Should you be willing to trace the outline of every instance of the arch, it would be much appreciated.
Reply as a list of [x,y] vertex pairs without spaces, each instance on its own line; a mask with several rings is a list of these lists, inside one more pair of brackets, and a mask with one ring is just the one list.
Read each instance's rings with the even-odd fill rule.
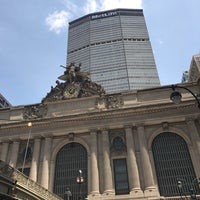
[[52,162],[54,162],[56,158],[56,156],[60,149],[65,145],[72,142],[76,142],[79,143],[85,147],[87,151],[87,154],[90,155],[90,152],[88,144],[82,139],[81,138],[77,138],[75,137],[73,141],[69,141],[68,139],[63,139],[65,140],[59,141],[59,142],[54,148],[52,152],[51,161]]
[[[152,142],[152,150],[155,167],[158,182],[158,186],[161,196],[178,196],[182,193],[183,194],[189,194],[188,185],[186,184],[191,183],[192,185],[192,180],[194,180],[196,176],[189,151],[188,146],[184,138],[178,134],[166,131],[156,136]],[[177,183],[179,179],[183,180],[183,186],[181,190],[178,190]]]
[[166,130],[163,129],[163,127],[160,127],[151,134],[147,142],[148,148],[149,149],[151,149],[153,140],[154,140],[154,138],[160,134],[167,132],[175,133],[176,134],[183,138],[186,142],[189,148],[190,147],[192,146],[192,144],[190,139],[185,132],[180,129],[178,129],[174,127],[168,127],[168,129]]
[[[72,194],[72,195],[71,199],[74,200],[79,198],[79,196],[86,197],[87,195],[88,186],[87,182],[88,172],[88,157],[86,148],[81,144],[73,141],[66,144],[58,151],[55,160],[55,170],[54,183],[53,192],[62,197],[62,199],[67,188],[69,188]],[[78,177],[78,182],[77,180]]]

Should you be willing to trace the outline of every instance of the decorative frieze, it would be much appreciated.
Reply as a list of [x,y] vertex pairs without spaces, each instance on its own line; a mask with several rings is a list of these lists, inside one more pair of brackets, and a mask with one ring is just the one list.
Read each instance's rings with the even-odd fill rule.
[[23,114],[23,119],[27,120],[39,118],[43,118],[47,113],[47,105],[43,104],[39,104],[35,105],[25,106]]
[[96,103],[96,108],[100,110],[109,109],[113,109],[122,107],[124,104],[124,103],[123,99],[121,95],[107,95],[105,96],[104,96],[97,98]]

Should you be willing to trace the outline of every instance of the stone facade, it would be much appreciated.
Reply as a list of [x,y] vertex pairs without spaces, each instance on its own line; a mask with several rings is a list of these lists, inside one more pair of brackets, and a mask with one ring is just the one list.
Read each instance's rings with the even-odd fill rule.
[[191,64],[190,65],[189,76],[188,81],[191,82],[197,82],[199,80],[200,76],[200,54],[196,54],[198,55],[194,55],[192,58]]
[[[164,86],[155,88],[115,94],[111,95],[93,96],[49,102],[43,102],[39,104],[13,107],[0,110],[0,159],[10,164],[12,167],[20,169],[30,169],[29,178],[53,193],[55,185],[54,186],[56,167],[56,158],[61,149],[66,145],[72,143],[77,143],[82,145],[85,149],[87,153],[87,177],[84,177],[87,185],[87,198],[92,200],[95,199],[118,199],[122,200],[129,199],[158,199],[162,198],[171,199],[170,195],[165,196],[160,193],[161,183],[158,182],[158,172],[156,168],[152,143],[156,137],[166,132],[175,134],[183,139],[187,145],[196,177],[200,177],[200,111],[192,95],[187,91],[180,89],[182,96],[182,102],[177,105],[172,103],[169,97],[171,93],[171,86]],[[115,172],[113,163],[115,159],[125,159],[127,166],[129,191],[125,194],[118,195],[116,188]],[[181,85],[188,88],[196,94],[200,93],[199,83],[186,83]],[[26,152],[21,151],[22,144],[27,145]],[[120,140],[117,147],[114,142],[116,138]],[[20,159],[25,154],[27,160]],[[27,126],[28,122],[32,122],[31,126]]]

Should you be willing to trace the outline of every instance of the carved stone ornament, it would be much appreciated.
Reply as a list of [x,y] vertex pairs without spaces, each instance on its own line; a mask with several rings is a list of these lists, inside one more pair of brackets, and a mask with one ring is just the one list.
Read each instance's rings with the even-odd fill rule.
[[51,87],[51,91],[47,94],[45,98],[43,98],[42,102],[52,102],[62,100],[75,98],[88,97],[94,95],[100,95],[105,94],[105,92],[103,88],[99,85],[91,81],[88,77],[89,73],[80,71],[80,64],[77,68],[72,62],[68,67],[61,66],[66,69],[63,75],[59,76],[58,79],[62,80],[65,82],[61,82],[58,80],[56,81],[56,85],[55,87]]
[[196,64],[194,63],[195,64],[191,67],[190,71],[190,75],[189,80],[190,82],[194,82],[198,81],[198,80],[200,76],[198,68]]
[[[17,188],[16,186],[17,191],[16,195],[16,199],[28,199],[33,200],[37,199],[44,200],[62,200],[62,198],[48,191],[48,190],[41,186],[36,182],[30,179],[23,174],[17,170],[13,169],[14,171],[12,175],[12,178],[16,180],[17,180]],[[18,189],[18,187],[21,188],[23,189]],[[33,195],[34,193],[34,197]]]
[[121,155],[127,152],[126,143],[125,134],[123,130],[113,130],[109,132],[110,147],[110,151],[113,156],[120,155]]
[[124,102],[121,96],[117,95],[105,95],[107,96],[102,96],[104,97],[97,98],[96,105],[97,109],[102,110],[106,109],[119,108],[123,106],[124,104]]
[[23,114],[23,118],[26,120],[30,119],[43,118],[47,113],[47,105],[41,104],[37,104],[39,105],[35,105],[25,106]]
[[108,109],[111,108],[118,108],[124,105],[124,104],[123,100],[121,96],[117,96],[111,95],[112,96],[107,96],[107,100],[106,104]]
[[190,69],[188,80],[190,82],[197,82],[200,78],[200,55],[196,55],[194,56],[193,56],[191,64]]

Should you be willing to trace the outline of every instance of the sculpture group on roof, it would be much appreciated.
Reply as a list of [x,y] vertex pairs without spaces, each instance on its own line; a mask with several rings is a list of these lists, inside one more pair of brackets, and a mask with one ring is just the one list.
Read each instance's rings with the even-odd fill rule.
[[87,72],[82,72],[80,71],[81,67],[81,64],[78,65],[80,66],[76,66],[74,65],[76,64],[72,63],[67,67],[65,67],[61,65],[61,67],[65,68],[66,69],[63,76],[62,74],[58,79],[66,81],[69,83],[78,82],[78,81],[81,82],[86,81],[84,80],[89,79],[88,77],[89,73]]
[[[75,64],[71,63],[68,67],[60,66],[65,68],[64,74],[58,77],[58,80],[56,80],[56,85],[55,87],[51,86],[51,90],[42,101],[43,102],[53,102],[53,101],[69,99],[74,98],[86,97],[94,95],[98,95],[100,96],[105,93],[104,89],[98,84],[91,81],[89,77],[88,78],[89,74],[88,72],[81,72],[81,64],[78,65],[80,66],[75,66]],[[65,81],[61,82],[59,80]]]

